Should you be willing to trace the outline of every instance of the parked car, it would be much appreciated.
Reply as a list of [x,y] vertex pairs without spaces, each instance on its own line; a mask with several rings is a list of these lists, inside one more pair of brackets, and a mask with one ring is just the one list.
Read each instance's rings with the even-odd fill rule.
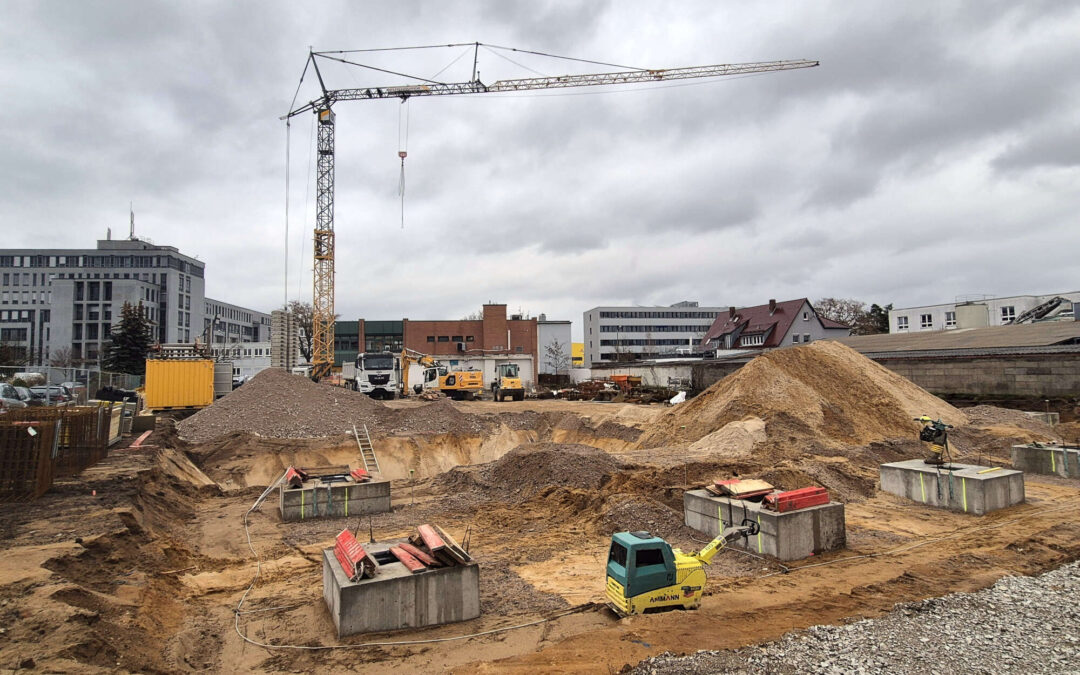
[[60,385],[69,390],[74,400],[83,403],[86,401],[87,389],[86,385],[79,382],[76,382],[65,382]]
[[35,396],[29,387],[19,387],[14,387],[20,398],[28,407],[37,407],[45,405],[44,396]]
[[0,408],[8,409],[23,408],[27,407],[26,403],[22,401],[15,387],[6,383],[0,383]]
[[71,401],[70,392],[65,388],[59,385],[50,385],[46,386],[31,387],[32,394],[38,394],[51,405],[62,404]]

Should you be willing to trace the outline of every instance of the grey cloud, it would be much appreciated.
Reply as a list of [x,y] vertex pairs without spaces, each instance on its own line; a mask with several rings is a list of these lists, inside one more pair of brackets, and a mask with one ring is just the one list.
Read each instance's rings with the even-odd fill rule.
[[1040,167],[1051,167],[1066,168],[1080,166],[1080,125],[1063,123],[1059,125],[1054,125],[1009,147],[993,160],[993,166],[1000,171],[1009,172]]

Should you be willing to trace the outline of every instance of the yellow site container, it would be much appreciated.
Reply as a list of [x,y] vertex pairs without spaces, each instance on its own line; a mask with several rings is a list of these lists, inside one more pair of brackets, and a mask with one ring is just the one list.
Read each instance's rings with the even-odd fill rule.
[[148,359],[146,363],[145,394],[147,408],[153,410],[176,408],[201,408],[210,405],[214,400],[214,360],[162,360]]

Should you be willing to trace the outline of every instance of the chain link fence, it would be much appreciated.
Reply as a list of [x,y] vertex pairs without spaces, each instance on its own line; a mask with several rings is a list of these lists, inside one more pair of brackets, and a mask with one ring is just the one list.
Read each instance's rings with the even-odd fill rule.
[[132,390],[142,385],[142,377],[135,375],[105,371],[93,368],[42,366],[24,366],[0,366],[0,382],[11,384],[16,379],[22,380],[28,387],[74,383],[82,386],[74,387],[75,403],[80,405],[97,396],[98,391],[105,388]]

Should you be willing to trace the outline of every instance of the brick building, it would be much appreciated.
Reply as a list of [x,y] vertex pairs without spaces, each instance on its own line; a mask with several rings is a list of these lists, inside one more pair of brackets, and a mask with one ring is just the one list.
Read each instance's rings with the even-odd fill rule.
[[471,360],[480,357],[511,356],[531,359],[530,379],[539,360],[538,345],[538,324],[535,318],[526,319],[518,315],[508,315],[506,304],[484,304],[480,320],[428,320],[372,321],[361,319],[357,321],[337,321],[335,328],[335,360],[337,366],[355,359],[358,352],[400,351],[402,347],[439,357],[444,361]]

